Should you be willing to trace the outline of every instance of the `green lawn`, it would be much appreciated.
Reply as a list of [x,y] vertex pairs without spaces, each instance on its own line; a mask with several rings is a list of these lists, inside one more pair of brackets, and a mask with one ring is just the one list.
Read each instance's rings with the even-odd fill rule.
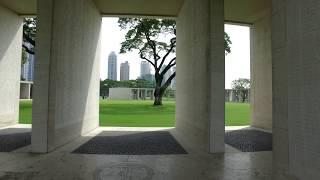
[[20,101],[19,119],[19,123],[22,124],[31,124],[32,122],[32,101],[28,101],[22,100],[24,101]]
[[227,126],[242,126],[249,125],[250,123],[250,104],[246,103],[226,103],[225,110],[226,127]]
[[175,124],[175,101],[164,101],[164,105],[159,107],[152,106],[152,101],[101,101],[100,106],[100,126],[113,126],[136,127],[173,127]]
[[[105,100],[100,102],[100,126],[112,126],[135,127],[170,127],[174,126],[175,122],[175,101],[164,101],[164,105],[160,107],[155,107],[151,105],[153,103],[150,101],[115,101]],[[231,126],[249,125],[250,109],[249,104],[233,103],[226,103],[226,125]],[[32,121],[31,115],[32,110],[31,108],[32,104],[31,101],[20,101],[20,124],[30,124]]]

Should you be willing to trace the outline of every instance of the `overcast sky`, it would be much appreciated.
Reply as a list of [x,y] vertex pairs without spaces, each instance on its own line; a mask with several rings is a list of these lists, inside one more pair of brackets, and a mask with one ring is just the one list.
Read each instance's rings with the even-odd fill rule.
[[[108,71],[108,56],[111,51],[115,51],[118,56],[118,80],[120,77],[120,64],[123,62],[128,61],[130,65],[130,79],[136,79],[140,74],[140,63],[141,61],[137,52],[135,52],[124,54],[119,54],[120,47],[121,47],[120,43],[124,40],[125,31],[121,31],[119,27],[117,22],[118,18],[103,18],[102,31],[102,37],[100,75],[100,79],[106,79]],[[230,25],[226,25],[225,30],[230,36],[232,41],[232,45],[231,47],[232,53],[226,56],[226,88],[230,88],[233,80],[240,78],[250,78],[250,39],[249,27],[241,26]]]

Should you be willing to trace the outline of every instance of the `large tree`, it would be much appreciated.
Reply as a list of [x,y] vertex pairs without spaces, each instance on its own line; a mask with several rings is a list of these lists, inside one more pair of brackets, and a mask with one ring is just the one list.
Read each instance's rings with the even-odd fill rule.
[[[175,57],[177,39],[176,38],[176,23],[174,20],[162,19],[133,18],[120,18],[118,22],[121,29],[126,30],[127,32],[124,40],[121,45],[120,53],[124,53],[129,52],[134,50],[138,50],[140,58],[150,63],[154,70],[155,74],[155,83],[156,83],[154,95],[154,105],[162,105],[162,98],[166,90],[170,85],[172,81],[176,76],[176,72],[172,72],[169,78],[165,78],[166,73],[171,70],[176,64],[176,55]],[[230,48],[231,41],[229,36],[225,33],[225,47],[226,53],[230,53],[231,49]]]
[[35,44],[36,36],[36,32],[37,22],[36,18],[25,18],[23,24],[23,50],[28,53],[31,54],[35,54],[34,47],[35,49],[36,42]]
[[240,78],[240,79],[232,81],[232,89],[235,90],[236,95],[241,102],[243,103],[248,99],[250,87],[250,81],[251,80],[247,79]]

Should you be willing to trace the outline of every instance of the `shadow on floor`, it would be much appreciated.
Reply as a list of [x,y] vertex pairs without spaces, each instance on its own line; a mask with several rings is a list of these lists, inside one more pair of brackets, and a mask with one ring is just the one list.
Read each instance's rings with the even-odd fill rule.
[[243,152],[251,152],[268,151],[272,151],[272,134],[270,133],[257,130],[234,130],[236,131],[232,131],[226,132],[225,137],[225,143]]
[[179,154],[187,154],[187,152],[176,140],[169,132],[165,131],[155,131],[151,132],[133,132],[129,134],[121,134],[121,132],[112,132],[113,135],[110,135],[110,132],[103,132],[89,140],[89,141],[82,145],[77,149],[73,151],[73,153],[80,154],[106,154],[129,155],[156,155]]
[[18,128],[6,128],[8,129],[4,129],[0,130],[0,152],[11,152],[18,149],[31,144],[31,134],[30,129]]

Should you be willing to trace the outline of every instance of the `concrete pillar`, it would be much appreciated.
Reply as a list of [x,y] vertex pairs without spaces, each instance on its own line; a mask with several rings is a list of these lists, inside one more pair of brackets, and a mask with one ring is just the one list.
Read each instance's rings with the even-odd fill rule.
[[314,95],[319,93],[320,89],[320,77],[319,64],[320,60],[319,51],[320,24],[318,22],[320,16],[319,12],[320,2],[316,1],[302,1],[296,0],[288,1],[279,1],[273,0],[273,37],[272,41],[273,53],[273,61],[274,81],[273,88],[274,92],[273,99],[273,116],[274,152],[273,163],[275,179],[302,179],[315,180],[320,178],[320,152],[319,133],[320,125],[319,121],[320,115],[319,109],[320,105],[320,98]]
[[265,12],[264,16],[261,15],[259,19],[256,19],[251,27],[251,33],[250,31],[251,39],[251,94],[250,92],[251,100],[251,125],[254,127],[270,130],[272,129],[272,73],[271,40],[271,10]]
[[305,179],[314,180],[319,179],[320,175],[320,121],[320,97],[314,95],[320,93],[320,55],[319,51],[320,47],[320,26],[319,22],[320,14],[320,1],[304,1],[294,0],[287,3],[287,52],[288,74],[288,122],[289,144],[289,173],[300,179]]
[[286,179],[288,172],[289,151],[288,146],[288,72],[287,49],[286,22],[287,14],[286,16],[287,9],[286,5],[283,1],[273,0],[272,13],[272,64],[273,72],[272,76],[273,102],[273,145],[273,170],[274,178],[272,179],[279,180]]
[[0,127],[15,124],[18,122],[19,112],[19,104],[20,84],[21,62],[22,40],[22,27],[23,19],[19,16],[13,12],[5,8],[0,5]]
[[177,22],[177,87],[176,128],[188,141],[200,149],[207,152],[224,152],[224,107],[225,101],[224,78],[225,74],[224,61],[224,0],[186,0],[179,14]]
[[32,152],[46,152],[51,151],[81,135],[86,133],[98,127],[99,111],[99,67],[101,16],[94,3],[90,0],[38,0],[38,27],[35,72],[34,100],[33,115],[32,148]]

